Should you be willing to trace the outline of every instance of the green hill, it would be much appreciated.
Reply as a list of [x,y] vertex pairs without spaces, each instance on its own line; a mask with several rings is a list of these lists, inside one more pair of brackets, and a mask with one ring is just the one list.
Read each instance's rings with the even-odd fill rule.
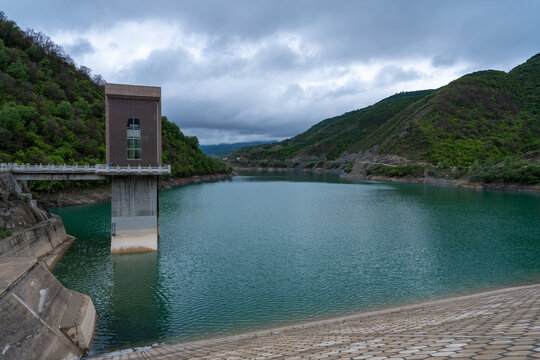
[[396,156],[406,161],[445,167],[453,166],[464,167],[498,164],[503,161],[517,161],[523,158],[537,160],[540,149],[540,53],[509,72],[489,70],[468,74],[436,90],[430,90],[400,93],[385,99],[371,106],[322,121],[300,135],[275,144],[260,146],[239,150],[233,156],[243,159],[234,165],[289,167],[304,156],[317,163],[318,167],[329,167],[323,163],[366,151],[379,156]]
[[349,112],[342,115],[324,120],[303,133],[295,137],[278,143],[243,149],[235,154],[252,159],[283,160],[292,158],[301,155],[312,155],[332,160],[336,158],[345,151],[349,151],[353,148],[360,147],[367,142],[370,135],[390,118],[397,114],[409,105],[421,99],[432,92],[432,90],[409,92],[397,94],[365,108]]
[[[91,76],[90,70],[85,67],[77,67],[71,58],[45,35],[31,30],[24,32],[14,22],[9,20],[0,11],[0,162],[75,164],[93,164],[105,162],[104,80],[99,76]],[[226,170],[225,164],[208,157],[199,150],[197,137],[185,136],[175,124],[163,117],[163,162],[172,165],[173,176],[185,176],[221,172]]]
[[536,55],[524,64],[507,73],[499,71],[482,71],[467,75],[448,84],[388,121],[386,125],[374,133],[369,145],[378,144],[380,153],[397,154],[415,160],[422,160],[435,164],[446,161],[451,165],[471,165],[475,162],[497,161],[506,157],[526,153],[540,148],[540,122],[538,97],[540,93],[540,56]]
[[275,140],[273,141],[258,141],[248,142],[226,143],[222,143],[214,145],[200,145],[201,151],[207,155],[212,155],[215,157],[222,157],[226,156],[232,152],[243,147],[254,146],[272,143],[278,142]]

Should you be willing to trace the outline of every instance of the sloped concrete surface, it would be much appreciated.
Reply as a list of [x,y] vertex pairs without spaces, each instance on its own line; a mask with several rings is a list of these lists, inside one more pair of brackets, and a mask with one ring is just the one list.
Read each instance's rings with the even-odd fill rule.
[[21,186],[8,174],[0,174],[0,229],[10,229],[13,234],[0,240],[0,359],[78,359],[89,348],[94,332],[96,320],[96,313],[90,297],[65,289],[49,271],[73,242],[74,238],[67,235],[60,217],[52,215],[36,206],[35,202],[22,193]]
[[[82,355],[83,350],[87,350],[92,338],[96,320],[94,307],[89,297],[66,289],[50,272],[43,263],[35,261],[26,263],[28,267],[8,288],[4,289],[0,296],[0,308],[2,315],[0,319],[0,359],[77,359]],[[70,327],[75,329],[74,336],[67,336],[61,330],[62,322],[67,312],[71,312],[77,315],[71,317]],[[17,266],[17,273],[21,273],[22,261]]]
[[45,220],[33,225],[18,229],[13,231],[13,235],[0,240],[0,259],[5,259],[15,257],[33,257],[41,259],[50,255],[60,246],[67,242],[70,243],[74,239],[66,234],[61,218],[55,215],[51,215],[49,219]]
[[35,264],[36,260],[34,257],[23,257],[19,258],[10,258],[0,262],[0,293],[5,292],[14,282],[20,278]]
[[70,291],[71,299],[59,325],[60,330],[81,348],[85,351],[88,351],[92,342],[96,323],[96,312],[92,302],[88,296],[72,291]]
[[472,295],[365,313],[333,319],[215,339],[161,346],[137,352],[133,351],[106,355],[98,359],[321,359],[455,359],[540,359],[540,285],[535,285],[505,289]]

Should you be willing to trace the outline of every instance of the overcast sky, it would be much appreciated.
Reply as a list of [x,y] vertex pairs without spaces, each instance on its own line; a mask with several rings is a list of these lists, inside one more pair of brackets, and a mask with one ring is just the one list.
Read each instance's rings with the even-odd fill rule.
[[198,136],[201,144],[291,138],[325,118],[367,106],[397,92],[439,87],[468,72],[490,68],[507,71],[540,51],[540,0],[393,1],[339,1],[249,0],[195,1],[33,0],[0,0],[1,10],[22,28],[44,32],[65,49],[78,65],[85,65],[110,82],[162,86],[163,114],[178,124],[186,134]]

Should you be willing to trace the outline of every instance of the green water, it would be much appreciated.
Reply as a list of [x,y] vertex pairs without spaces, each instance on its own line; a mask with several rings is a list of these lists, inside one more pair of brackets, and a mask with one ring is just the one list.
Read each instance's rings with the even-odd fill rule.
[[406,303],[514,285],[531,283],[540,281],[540,196],[533,194],[485,192],[446,187],[400,184],[362,183],[342,183],[337,178],[287,174],[239,176],[229,181],[185,186],[160,193],[160,236],[158,253],[110,256],[110,204],[52,209],[63,217],[66,230],[78,239],[55,269],[54,274],[67,287],[91,296],[99,316],[92,352],[98,353],[134,344],[140,345],[220,335]]

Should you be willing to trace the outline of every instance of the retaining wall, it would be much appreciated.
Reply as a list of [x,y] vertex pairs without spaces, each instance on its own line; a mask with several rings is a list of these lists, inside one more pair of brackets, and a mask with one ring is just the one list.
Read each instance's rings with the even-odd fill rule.
[[92,301],[88,296],[67,289],[49,272],[75,239],[66,234],[61,218],[38,208],[33,201],[21,200],[16,196],[20,191],[12,191],[19,184],[10,184],[11,179],[3,176],[1,180],[11,186],[0,186],[4,192],[2,198],[2,225],[21,224],[11,230],[13,235],[0,239],[0,359],[79,359],[90,346],[93,337],[96,321],[96,314]]

